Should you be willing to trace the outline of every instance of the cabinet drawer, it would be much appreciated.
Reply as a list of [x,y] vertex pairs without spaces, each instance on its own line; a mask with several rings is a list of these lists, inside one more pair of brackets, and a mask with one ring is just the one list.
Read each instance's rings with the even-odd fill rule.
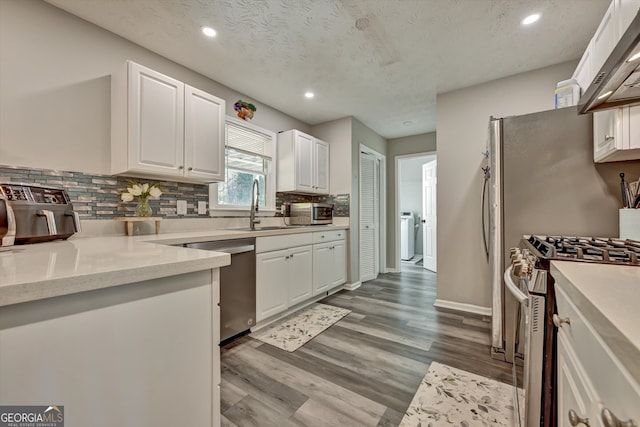
[[560,285],[556,283],[556,291],[558,314],[561,318],[569,318],[571,324],[563,323],[561,328],[562,334],[573,349],[582,366],[589,377],[596,392],[601,398],[602,406],[612,411],[621,420],[634,419],[637,423],[640,419],[640,408],[636,405],[640,400],[640,386],[636,383],[623,365],[618,360],[592,326],[568,297]]
[[345,239],[346,235],[346,230],[325,230],[327,231],[313,232],[313,243],[321,243],[325,242]]
[[281,235],[277,236],[261,237],[256,238],[256,253],[259,253],[277,250],[312,244],[313,240],[312,233],[301,233],[299,234]]

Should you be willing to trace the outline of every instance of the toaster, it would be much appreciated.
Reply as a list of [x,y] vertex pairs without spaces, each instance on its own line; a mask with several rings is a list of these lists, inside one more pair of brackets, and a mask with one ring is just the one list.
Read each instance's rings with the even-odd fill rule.
[[[67,192],[63,189],[33,184],[17,183],[0,183],[0,198],[5,200],[6,210],[4,223],[9,224],[11,216],[15,227],[15,244],[37,243],[59,239],[67,239],[75,233],[81,231],[80,219],[78,213],[74,211]],[[0,229],[2,229],[2,209],[0,205]]]

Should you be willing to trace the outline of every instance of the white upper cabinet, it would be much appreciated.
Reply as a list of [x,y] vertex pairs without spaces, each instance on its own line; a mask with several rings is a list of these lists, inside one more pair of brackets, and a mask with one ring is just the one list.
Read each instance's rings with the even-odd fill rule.
[[[640,109],[636,107],[622,107],[622,108],[593,112],[594,140],[594,162],[605,162],[640,159],[640,142],[637,138],[640,134]],[[635,16],[640,8],[640,0],[613,0],[605,13],[601,22],[574,72],[573,77],[577,80],[583,94],[594,79]]]
[[198,89],[185,85],[185,120],[184,124],[185,140],[184,148],[185,164],[185,176],[192,178],[200,178],[204,181],[224,181],[224,125],[225,101]]
[[297,130],[289,130],[278,135],[278,150],[277,191],[284,192],[294,192],[308,194],[329,194],[329,144]]
[[224,121],[225,101],[165,75],[128,60],[124,69],[112,76],[112,173],[135,175],[159,179],[169,179],[180,181],[202,183],[224,180]]

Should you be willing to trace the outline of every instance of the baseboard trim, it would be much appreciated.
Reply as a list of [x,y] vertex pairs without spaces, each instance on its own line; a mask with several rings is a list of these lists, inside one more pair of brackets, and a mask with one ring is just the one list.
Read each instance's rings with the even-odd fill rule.
[[434,306],[440,308],[452,309],[453,310],[471,313],[484,316],[492,316],[492,309],[488,307],[479,306],[471,304],[457,302],[439,299],[435,299]]
[[346,284],[344,285],[344,289],[351,291],[356,289],[360,287],[362,283],[363,282],[358,281],[358,282]]
[[385,272],[386,273],[400,273],[401,271],[400,269],[392,268],[387,268]]

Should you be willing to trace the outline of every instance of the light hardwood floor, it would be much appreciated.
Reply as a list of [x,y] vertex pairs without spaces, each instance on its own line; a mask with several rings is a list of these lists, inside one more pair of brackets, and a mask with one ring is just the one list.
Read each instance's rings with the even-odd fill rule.
[[323,303],[350,309],[352,313],[291,354],[245,335],[221,348],[222,369],[222,426],[398,426],[432,360],[510,384],[511,365],[490,358],[490,320],[433,308],[436,291],[436,275],[417,266],[404,266],[401,273],[380,274],[377,280],[366,282],[356,291],[342,291],[323,299]]

